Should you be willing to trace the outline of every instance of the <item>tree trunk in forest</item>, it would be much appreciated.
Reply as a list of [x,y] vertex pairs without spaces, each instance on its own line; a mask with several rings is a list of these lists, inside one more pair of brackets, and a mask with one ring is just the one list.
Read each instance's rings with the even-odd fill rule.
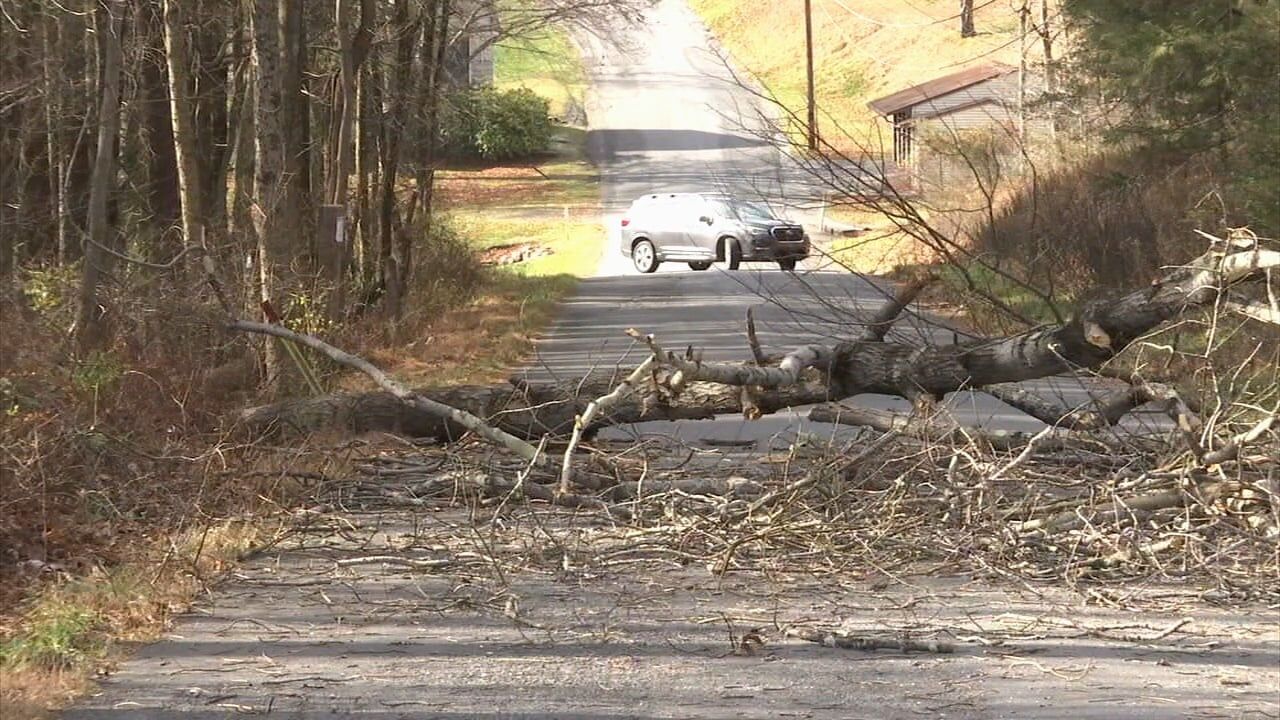
[[415,158],[418,164],[415,180],[415,196],[409,213],[386,257],[388,262],[384,277],[386,281],[385,315],[394,329],[402,314],[404,295],[407,291],[412,263],[413,238],[409,230],[413,220],[413,212],[421,212],[424,221],[421,225],[421,234],[429,237],[431,223],[435,164],[437,160],[442,69],[449,42],[450,0],[433,0],[424,11],[424,30],[421,50],[423,62],[419,99],[414,105],[424,113],[422,154]]
[[144,6],[148,16],[148,52],[142,63],[142,84],[146,99],[145,110],[146,142],[150,150],[150,165],[148,175],[149,194],[148,201],[152,224],[161,238],[160,242],[150,243],[150,259],[156,262],[163,262],[181,248],[182,243],[177,240],[175,230],[180,229],[182,205],[180,193],[180,182],[169,87],[170,81],[166,64],[165,31],[162,8],[158,5]]
[[[281,202],[284,139],[281,124],[280,105],[278,7],[272,0],[254,0],[251,22],[253,39],[252,48],[255,94],[255,166],[253,202],[251,216],[257,244],[259,302],[272,303],[280,289],[278,280],[290,276],[290,265],[294,257],[294,240],[278,231],[277,214]],[[265,345],[266,379],[268,386],[278,390],[282,385],[284,367],[277,343],[268,341]]]
[[[408,0],[396,0],[392,20],[397,36],[393,65],[389,74],[390,84],[397,92],[388,93],[388,110],[383,125],[383,141],[380,146],[382,171],[379,199],[379,257],[383,266],[384,279],[395,272],[397,277],[394,303],[398,306],[399,283],[398,274],[393,264],[391,249],[396,237],[408,229],[399,228],[395,218],[396,188],[404,138],[408,137],[412,143],[416,135],[418,113],[405,113],[406,100],[415,84],[413,80],[413,59],[415,47],[422,47],[418,38],[423,16],[411,18],[408,9]],[[388,292],[388,309],[393,303]]]
[[192,60],[187,39],[187,23],[179,0],[164,0],[163,16],[164,24],[164,41],[167,57],[170,117],[172,121],[172,134],[178,174],[178,187],[181,199],[184,246],[205,246],[203,203],[204,195],[199,167],[191,94],[195,86],[191,72]]
[[351,0],[336,0],[335,20],[341,56],[340,85],[341,99],[336,111],[339,115],[332,151],[333,161],[326,194],[329,204],[346,206],[348,179],[352,171],[353,161],[353,144],[352,140],[357,109],[357,82],[358,74],[371,45],[373,25],[376,19],[376,4],[371,0],[360,0],[360,16],[358,26],[354,32],[349,30],[346,21]]
[[[254,153],[254,92],[252,84],[253,74],[242,64],[240,68],[228,67],[231,109],[229,116],[230,125],[228,170],[232,180],[230,194],[225,200],[227,221],[226,234],[226,259],[230,260],[230,266],[242,269],[244,274],[239,278],[242,291],[239,299],[246,300],[244,310],[247,315],[255,314],[256,302],[252,302],[257,284],[252,271],[257,262],[245,262],[257,253],[248,241],[252,236],[252,225],[250,207],[255,172]],[[235,58],[248,58],[251,52],[251,40],[238,32],[232,42]]]
[[63,178],[66,172],[67,162],[64,149],[65,133],[63,128],[66,121],[62,111],[63,83],[60,60],[62,56],[60,36],[60,19],[52,13],[47,15],[44,23],[42,49],[46,60],[42,65],[42,79],[44,84],[46,132],[46,152],[49,159],[50,202],[54,232],[59,259],[67,243],[66,199],[63,190]]
[[101,349],[108,340],[104,319],[105,312],[100,304],[99,287],[110,266],[111,228],[109,214],[110,196],[115,188],[117,139],[120,128],[120,98],[122,59],[122,33],[128,6],[127,0],[110,0],[100,15],[97,35],[102,46],[102,75],[97,146],[91,177],[88,222],[89,229],[80,291],[77,324],[78,342],[83,351]]
[[309,155],[305,147],[309,122],[308,100],[305,92],[306,46],[303,0],[281,0],[279,4],[280,42],[282,60],[280,69],[281,93],[281,107],[284,142],[284,172],[282,178],[282,208],[278,218],[278,231],[292,238],[310,237],[312,208],[309,187]]
[[1038,29],[1042,41],[1045,91],[1049,98],[1048,104],[1049,128],[1051,139],[1056,140],[1058,129],[1058,107],[1056,98],[1057,88],[1057,73],[1053,53],[1053,41],[1052,28],[1049,9],[1049,0],[1040,0],[1040,20]]
[[[233,132],[229,110],[234,63],[246,60],[247,54],[228,54],[225,49],[228,43],[227,30],[221,23],[202,18],[192,10],[186,15],[191,22],[199,18],[206,21],[193,28],[196,45],[187,49],[192,56],[194,80],[194,90],[192,106],[195,147],[198,151],[196,166],[200,174],[198,185],[201,192],[200,218],[208,244],[219,246],[228,235],[227,197],[228,187],[226,172],[229,167]],[[231,31],[236,35],[240,34],[238,27]]]
[[[354,135],[360,100],[359,87],[362,67],[371,47],[373,29],[377,16],[377,5],[371,0],[359,0],[359,20],[354,32],[349,29],[347,17],[350,13],[350,0],[335,0],[335,24],[340,53],[339,94],[335,102],[336,123],[331,121],[330,130],[332,134],[331,160],[326,191],[326,203],[343,209],[342,214],[349,217],[349,180],[353,169],[355,148]],[[328,316],[335,319],[344,311],[347,267],[349,262],[351,241],[327,249],[333,256],[320,255],[330,281],[332,294],[329,299]],[[348,220],[350,230],[360,230],[359,226],[352,226]],[[356,237],[359,233],[348,231],[347,236]]]
[[[362,279],[365,265],[376,232],[377,218],[372,214],[370,195],[373,187],[378,184],[376,176],[379,167],[377,150],[386,140],[381,131],[382,110],[381,68],[375,64],[360,73],[357,85],[357,116],[354,136],[356,172],[356,195],[353,227],[355,231],[349,241],[349,246],[356,259],[354,277]],[[338,318],[342,313],[341,300],[345,295],[340,282],[333,317]]]

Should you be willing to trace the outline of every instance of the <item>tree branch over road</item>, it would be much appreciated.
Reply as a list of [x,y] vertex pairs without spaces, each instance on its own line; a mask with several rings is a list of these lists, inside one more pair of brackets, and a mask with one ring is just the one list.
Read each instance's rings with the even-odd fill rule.
[[[611,388],[621,377],[594,375],[581,382],[537,385],[460,386],[413,391],[401,387],[368,363],[311,338],[274,326],[235,321],[230,328],[291,338],[371,376],[390,396],[374,393],[295,400],[247,410],[239,418],[250,430],[287,429],[306,431],[333,426],[455,439],[459,426],[511,448],[527,459],[533,457],[532,441],[544,437],[589,436],[602,427],[653,420],[694,419],[734,413],[769,414],[789,407],[841,400],[860,393],[888,393],[928,404],[953,391],[996,385],[993,392],[1044,421],[1068,429],[1095,429],[1116,423],[1126,413],[1145,402],[1176,400],[1176,393],[1164,386],[1141,383],[1102,400],[1095,409],[1071,411],[1051,406],[1020,391],[1017,382],[1100,366],[1134,341],[1191,308],[1215,304],[1228,289],[1259,283],[1280,263],[1280,253],[1240,239],[1218,242],[1206,253],[1142,289],[1085,306],[1078,316],[1063,324],[1038,328],[1013,336],[933,346],[917,346],[880,339],[921,285],[907,285],[878,312],[861,337],[829,346],[809,345],[792,350],[772,367],[751,363],[709,363],[663,351],[656,338],[646,338],[652,357],[617,390]],[[902,424],[879,416],[845,412],[839,422],[858,422],[885,430]],[[1008,447],[1023,444],[1002,437],[997,444]],[[751,387],[751,401],[744,403],[741,387]]]

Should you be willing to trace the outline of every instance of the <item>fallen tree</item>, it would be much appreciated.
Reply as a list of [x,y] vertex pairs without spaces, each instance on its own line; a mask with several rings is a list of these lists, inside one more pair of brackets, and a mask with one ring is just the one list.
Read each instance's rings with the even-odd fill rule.
[[[1139,338],[1191,309],[1228,302],[1250,310],[1251,317],[1270,317],[1276,308],[1235,297],[1234,289],[1264,282],[1280,264],[1280,252],[1262,247],[1253,238],[1214,239],[1209,251],[1145,287],[1108,299],[1090,302],[1071,320],[1006,337],[927,346],[886,341],[889,327],[925,284],[904,285],[867,324],[863,336],[829,346],[809,344],[778,359],[766,356],[755,339],[754,328],[748,317],[747,343],[755,360],[741,363],[706,363],[689,352],[682,356],[664,351],[655,337],[633,334],[649,344],[648,372],[637,374],[622,393],[610,390],[620,377],[600,373],[574,383],[530,384],[516,381],[494,386],[468,385],[417,390],[412,395],[428,402],[413,401],[407,394],[383,391],[296,399],[243,411],[237,420],[253,433],[309,432],[325,428],[394,432],[410,436],[455,439],[471,429],[440,408],[453,408],[489,422],[496,430],[527,441],[571,436],[577,423],[585,436],[605,426],[653,420],[696,419],[737,412],[752,418],[797,406],[837,401],[862,393],[898,394],[927,408],[947,393],[970,388],[990,388],[993,394],[1049,424],[1069,429],[1094,429],[1113,424],[1138,405],[1156,400],[1170,403],[1185,416],[1185,403],[1168,387],[1137,381],[1086,408],[1060,408],[1017,388],[1016,382],[1097,368]],[[839,421],[884,428],[900,426],[901,421],[847,411]],[[609,403],[588,413],[594,399],[609,395]],[[835,420],[829,407],[814,419]],[[234,323],[232,329],[262,331]]]
[[[316,513],[385,507],[431,508],[465,501],[496,512],[516,502],[548,507],[613,527],[619,539],[587,563],[637,562],[636,553],[652,552],[654,562],[700,563],[716,574],[761,567],[841,568],[859,559],[876,568],[910,562],[1037,579],[1060,577],[1070,582],[1145,577],[1211,580],[1215,599],[1276,598],[1280,585],[1273,544],[1280,533],[1275,390],[1266,390],[1263,404],[1228,399],[1202,412],[1171,387],[1116,370],[1100,371],[1120,383],[1083,408],[1060,408],[1018,386],[1018,380],[1097,367],[1145,334],[1198,307],[1211,323],[1241,304],[1255,321],[1276,309],[1270,275],[1280,263],[1280,254],[1245,242],[1222,243],[1142,290],[1089,304],[1072,320],[1009,337],[919,348],[885,340],[888,329],[922,286],[906,285],[869,320],[861,337],[827,346],[811,345],[774,357],[759,346],[749,314],[743,363],[704,363],[692,349],[678,355],[666,352],[657,338],[631,331],[650,351],[626,376],[594,375],[574,384],[508,384],[389,391],[298,400],[247,410],[239,420],[254,432],[306,431],[328,426],[457,439],[467,432],[499,442],[499,451],[473,443],[376,455],[357,465],[354,476],[325,479]],[[757,455],[727,471],[718,452],[702,463],[673,439],[648,441],[616,451],[605,443],[578,443],[598,428],[619,423],[740,413],[751,419],[787,407],[813,404],[812,418],[878,430],[844,444]],[[965,427],[932,402],[944,392],[977,386],[980,378],[994,395],[1048,423],[1039,433],[1011,433]],[[1174,437],[1136,437],[1105,431],[1141,404],[1157,405],[1174,419]],[[916,413],[890,413],[840,403],[850,394],[872,389],[917,400]],[[1268,306],[1245,300],[1243,291],[1264,284]],[[334,357],[339,352],[312,338],[305,343]],[[385,376],[345,357],[384,385]],[[864,647],[814,634],[809,640]]]

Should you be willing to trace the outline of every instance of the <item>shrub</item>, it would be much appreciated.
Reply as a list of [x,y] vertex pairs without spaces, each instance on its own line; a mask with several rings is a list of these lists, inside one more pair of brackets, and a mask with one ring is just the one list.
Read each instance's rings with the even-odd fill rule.
[[976,248],[999,260],[1027,270],[1030,282],[1066,299],[1089,287],[1129,287],[1149,281],[1163,265],[1192,257],[1203,250],[1203,242],[1192,232],[1197,229],[1212,231],[1249,222],[1241,211],[1229,205],[1232,199],[1223,189],[1230,177],[1210,155],[1189,159],[1183,154],[1161,152],[1149,147],[1132,147],[1098,154],[1075,165],[1049,173],[1024,186],[973,231]]
[[544,152],[550,147],[552,124],[549,114],[549,101],[524,88],[501,91],[486,86],[461,92],[453,95],[445,105],[441,125],[441,135],[446,154],[455,157],[491,160],[504,160],[529,157]]

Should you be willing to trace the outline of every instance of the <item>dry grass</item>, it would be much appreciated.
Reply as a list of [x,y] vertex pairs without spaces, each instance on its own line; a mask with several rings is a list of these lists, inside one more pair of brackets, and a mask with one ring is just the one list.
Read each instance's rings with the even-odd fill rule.
[[[976,3],[977,36],[966,40],[959,37],[958,4],[951,0],[928,0],[908,2],[897,0],[813,0],[817,105],[820,109],[819,127],[832,146],[849,151],[882,146],[881,124],[865,104],[869,101],[981,61],[1018,62],[1017,10],[1008,3]],[[797,7],[789,3],[741,2],[734,0],[692,0],[692,4],[740,68],[756,76],[782,104],[803,115],[806,77],[804,62],[804,23],[797,17]]]
[[833,220],[860,228],[856,235],[849,237],[837,237],[827,251],[832,259],[854,272],[875,275],[891,275],[906,267],[933,263],[937,256],[936,252],[911,234],[901,229],[891,220],[881,213],[853,208],[838,207],[829,209],[826,214]]
[[[560,276],[528,278],[502,271],[491,273],[489,282],[474,300],[406,333],[408,342],[389,344],[369,340],[361,350],[365,357],[413,387],[425,387],[462,383],[485,384],[502,380],[511,368],[528,355],[539,332],[552,321],[558,301],[574,289],[575,281],[572,277]],[[364,375],[348,374],[337,380],[337,387],[346,390],[367,390],[373,387]]]

